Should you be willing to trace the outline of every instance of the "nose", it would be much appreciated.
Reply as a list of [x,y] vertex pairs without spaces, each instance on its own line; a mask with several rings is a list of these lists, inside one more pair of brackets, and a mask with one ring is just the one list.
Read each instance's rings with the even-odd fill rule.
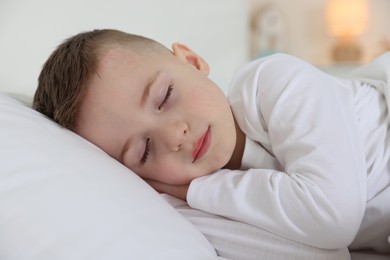
[[186,138],[188,131],[188,125],[184,122],[177,122],[172,124],[166,125],[161,127],[161,137],[167,148],[172,151],[179,151],[186,139]]

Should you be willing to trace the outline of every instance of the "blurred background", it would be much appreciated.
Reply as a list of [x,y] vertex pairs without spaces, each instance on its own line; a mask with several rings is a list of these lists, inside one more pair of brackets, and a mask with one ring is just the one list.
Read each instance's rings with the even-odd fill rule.
[[390,0],[212,0],[65,0],[0,0],[0,90],[11,92],[21,92],[31,95],[35,92],[39,73],[44,62],[57,45],[66,38],[82,31],[98,28],[113,28],[154,38],[168,47],[174,42],[178,41],[186,44],[209,62],[211,69],[210,77],[226,92],[235,69],[251,60],[280,52],[291,54],[307,61],[331,73],[339,74],[369,61],[378,55],[390,49]]
[[357,64],[366,62],[387,50],[390,50],[390,0],[297,0],[293,1],[277,0],[249,0],[251,25],[251,57],[262,56],[274,52],[287,52],[315,64],[324,65],[347,63]]

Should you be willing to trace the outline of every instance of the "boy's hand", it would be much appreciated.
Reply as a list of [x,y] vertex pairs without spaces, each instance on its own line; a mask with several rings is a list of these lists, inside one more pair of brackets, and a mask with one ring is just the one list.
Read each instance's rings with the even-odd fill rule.
[[153,180],[145,179],[144,180],[157,191],[161,193],[165,193],[178,198],[182,200],[186,201],[187,191],[188,193],[189,184],[181,185],[175,185],[167,184]]

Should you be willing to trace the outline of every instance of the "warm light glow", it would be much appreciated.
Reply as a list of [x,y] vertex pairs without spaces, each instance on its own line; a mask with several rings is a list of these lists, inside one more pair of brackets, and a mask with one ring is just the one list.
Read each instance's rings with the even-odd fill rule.
[[327,11],[327,22],[329,31],[332,36],[346,36],[348,37],[361,34],[365,32],[367,28],[368,16],[368,5],[367,0],[328,0]]

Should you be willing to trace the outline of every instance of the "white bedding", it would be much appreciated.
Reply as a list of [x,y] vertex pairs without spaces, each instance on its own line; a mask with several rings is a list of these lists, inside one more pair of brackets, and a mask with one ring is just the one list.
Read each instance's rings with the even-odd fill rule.
[[[177,259],[196,260],[219,259],[213,247],[221,255],[229,259],[333,259],[337,260],[350,259],[346,250],[329,251],[310,247],[280,238],[266,231],[189,208],[186,203],[163,195],[164,200],[138,177],[94,146],[72,133],[57,126],[36,112],[16,101],[0,94],[0,260],[107,259]],[[207,60],[211,66],[211,77],[225,90],[236,67],[247,61],[246,0],[201,0],[197,1],[167,0],[126,1],[122,0],[50,1],[3,0],[0,4],[0,92],[8,92],[13,96],[28,102],[32,99],[41,65],[54,48],[65,38],[80,31],[96,28],[115,28],[152,37],[167,45],[175,41],[186,43]],[[364,254],[353,253],[353,259],[373,259]],[[173,209],[166,201],[178,210]]]
[[334,250],[328,250],[315,248],[282,238],[266,231],[246,224],[237,222],[189,207],[186,202],[166,194],[160,194],[164,199],[181,214],[193,224],[197,229],[201,231],[214,247],[219,255],[229,259],[249,260],[262,259],[285,260],[285,259],[294,260],[303,260],[307,259],[324,260],[341,260],[345,259],[358,260],[390,260],[390,255],[382,255],[367,251],[350,252],[346,249]]
[[162,197],[167,201],[181,214],[203,233],[215,248],[220,256],[230,259],[248,260],[263,259],[283,260],[287,259],[292,260],[310,260],[314,259],[319,260],[345,260],[350,259],[350,255],[347,249],[331,250],[320,249],[312,247],[282,238],[259,228],[246,224],[234,221],[189,207],[186,202],[162,193]]

